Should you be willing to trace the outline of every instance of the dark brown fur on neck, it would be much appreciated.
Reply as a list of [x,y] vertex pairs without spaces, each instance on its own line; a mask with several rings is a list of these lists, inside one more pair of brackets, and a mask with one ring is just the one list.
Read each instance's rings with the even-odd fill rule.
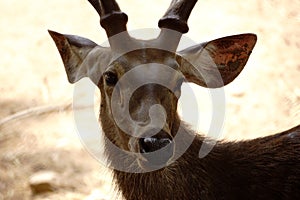
[[[227,200],[238,199],[257,199],[300,199],[300,125],[294,128],[278,134],[257,139],[238,142],[219,142],[207,156],[201,159],[197,156],[204,137],[197,136],[188,150],[174,163],[162,169],[153,172],[143,173],[127,173],[114,170],[114,177],[122,195],[128,200],[158,200],[162,199],[183,200],[206,200],[221,199]],[[192,131],[186,129],[186,134]]]

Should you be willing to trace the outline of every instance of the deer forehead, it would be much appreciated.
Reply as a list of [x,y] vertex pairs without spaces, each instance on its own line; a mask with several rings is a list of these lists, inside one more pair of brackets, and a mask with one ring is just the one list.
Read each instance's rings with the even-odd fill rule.
[[168,79],[170,81],[179,79],[182,76],[179,69],[179,65],[175,59],[174,53],[165,52],[161,50],[155,49],[141,49],[136,51],[130,52],[112,61],[106,71],[112,71],[118,74],[119,78],[128,73],[129,73],[128,77],[130,77],[130,79],[143,80],[146,82],[150,80],[156,81],[159,83],[160,80]]

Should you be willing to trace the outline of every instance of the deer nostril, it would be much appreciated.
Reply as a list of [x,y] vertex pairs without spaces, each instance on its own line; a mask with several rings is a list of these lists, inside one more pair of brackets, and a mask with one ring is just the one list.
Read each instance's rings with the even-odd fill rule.
[[171,139],[167,137],[159,138],[154,136],[152,137],[140,138],[139,141],[139,150],[143,157],[148,161],[150,165],[159,165],[159,166],[167,163],[169,159],[173,156],[174,145]]
[[171,140],[167,138],[162,138],[162,139],[151,137],[149,138],[142,138],[139,140],[140,148],[140,152],[143,153],[148,153],[156,151],[166,146],[171,143]]

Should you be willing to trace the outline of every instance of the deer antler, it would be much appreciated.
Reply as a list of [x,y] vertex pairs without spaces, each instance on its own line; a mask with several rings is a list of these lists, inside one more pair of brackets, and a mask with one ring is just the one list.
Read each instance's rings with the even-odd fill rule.
[[[101,25],[105,30],[107,34],[111,48],[114,52],[118,52],[123,50],[122,49],[126,48],[127,43],[125,42],[130,40],[130,36],[127,32],[126,23],[127,25],[128,18],[126,14],[121,11],[118,5],[115,0],[88,0],[98,13],[100,17],[100,23]],[[121,34],[117,37],[111,37],[113,36],[120,33]]]
[[188,32],[189,28],[188,29],[187,21],[194,6],[196,4],[197,0],[173,0],[167,11],[163,17],[159,20],[158,26],[161,28],[166,28],[174,30],[179,32],[184,33]]
[[114,35],[127,30],[126,26],[128,19],[127,15],[121,11],[116,1],[112,0],[111,1],[107,0],[88,0],[96,10],[98,13],[100,17],[100,22],[101,26],[105,29],[108,37],[110,37]]
[[[182,34],[188,32],[189,28],[188,29],[187,21],[193,8],[197,1],[198,0],[172,0],[172,1],[167,11],[164,16],[160,19],[158,25],[162,30],[160,37],[162,37],[161,41],[168,41],[168,47],[171,43],[172,48],[176,48],[171,50],[176,50]],[[174,31],[169,31],[165,29],[170,29]],[[177,34],[173,33],[177,31]],[[172,41],[170,41],[170,38],[172,38]]]

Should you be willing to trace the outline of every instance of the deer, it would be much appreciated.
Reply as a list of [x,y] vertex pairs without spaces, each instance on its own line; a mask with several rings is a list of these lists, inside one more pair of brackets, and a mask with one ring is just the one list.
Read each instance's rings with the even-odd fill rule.
[[[170,6],[158,23],[160,32],[156,38],[147,40],[137,39],[129,34],[126,26],[128,17],[114,0],[88,0],[100,16],[100,24],[105,29],[109,43],[109,47],[101,46],[90,40],[79,36],[64,34],[49,30],[62,59],[69,82],[74,84],[84,77],[88,77],[97,87],[100,91],[101,97],[99,122],[105,135],[104,139],[105,153],[112,167],[113,177],[116,184],[118,193],[127,200],[163,200],[170,199],[174,200],[251,199],[300,199],[300,125],[296,126],[285,131],[267,136],[249,140],[235,141],[226,141],[211,139],[215,144],[209,153],[203,157],[199,157],[199,150],[207,138],[191,129],[188,124],[182,121],[177,111],[178,102],[183,82],[190,82],[206,88],[221,88],[231,82],[240,74],[247,62],[257,40],[257,35],[249,33],[228,36],[192,46],[177,52],[178,45],[183,34],[189,32],[187,21],[197,0],[172,0]],[[118,170],[117,165],[125,166],[124,170]]]

